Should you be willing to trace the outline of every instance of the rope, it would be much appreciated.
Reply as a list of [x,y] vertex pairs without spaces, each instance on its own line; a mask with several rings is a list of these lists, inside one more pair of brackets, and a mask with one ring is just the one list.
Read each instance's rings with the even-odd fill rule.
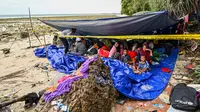
[[200,34],[190,34],[174,35],[133,35],[117,36],[79,36],[73,35],[61,36],[59,33],[58,35],[59,39],[60,37],[69,38],[73,37],[76,38],[74,37],[89,38],[101,38],[116,39],[135,39],[142,40],[140,39],[151,40],[200,40]]

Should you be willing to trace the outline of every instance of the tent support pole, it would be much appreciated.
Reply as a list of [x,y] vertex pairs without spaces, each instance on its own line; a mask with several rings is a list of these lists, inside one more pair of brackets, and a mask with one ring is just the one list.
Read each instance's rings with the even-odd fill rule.
[[38,36],[36,34],[33,28],[33,24],[32,21],[30,8],[28,8],[29,10],[29,17],[32,30],[33,34],[35,35],[37,39],[40,43],[42,45],[41,41],[40,41]]

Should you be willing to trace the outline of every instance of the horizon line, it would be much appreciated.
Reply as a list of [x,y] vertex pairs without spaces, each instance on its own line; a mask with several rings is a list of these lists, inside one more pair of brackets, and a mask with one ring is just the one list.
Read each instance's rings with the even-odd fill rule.
[[[66,14],[62,13],[58,14],[60,13],[56,14],[52,14],[52,13],[47,14],[49,13],[45,14],[42,14],[44,13],[38,14],[34,13],[30,15],[81,15],[87,14],[85,15],[98,14],[122,14],[120,13],[70,13]],[[21,15],[29,15],[28,13],[26,14],[0,14],[0,16],[11,16],[14,15],[12,16]]]

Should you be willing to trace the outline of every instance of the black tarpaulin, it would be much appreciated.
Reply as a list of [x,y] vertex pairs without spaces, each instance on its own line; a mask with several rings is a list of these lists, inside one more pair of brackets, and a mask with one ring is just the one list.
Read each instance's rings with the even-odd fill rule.
[[92,20],[40,20],[44,23],[50,26],[55,28],[60,31],[66,30],[67,29],[76,28],[78,33],[81,35],[100,36],[107,36],[126,35],[143,34],[151,32],[162,29],[169,28],[167,27],[173,26],[178,23],[178,21],[169,17],[166,11],[159,11],[161,12],[148,13],[148,14],[132,16],[125,17],[111,18],[102,19]]

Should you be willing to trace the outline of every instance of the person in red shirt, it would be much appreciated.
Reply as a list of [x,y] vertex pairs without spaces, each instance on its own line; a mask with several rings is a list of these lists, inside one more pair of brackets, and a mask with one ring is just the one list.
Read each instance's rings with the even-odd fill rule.
[[152,56],[153,56],[152,50],[147,48],[147,44],[144,44],[141,50],[140,48],[138,51],[138,58],[136,59],[140,59],[138,60],[139,62],[141,57],[142,55],[145,56],[146,60],[150,63],[152,62],[151,57]]
[[183,19],[182,18],[179,22],[179,23],[177,27],[176,34],[183,34],[185,32],[186,28],[186,24],[185,24]]

